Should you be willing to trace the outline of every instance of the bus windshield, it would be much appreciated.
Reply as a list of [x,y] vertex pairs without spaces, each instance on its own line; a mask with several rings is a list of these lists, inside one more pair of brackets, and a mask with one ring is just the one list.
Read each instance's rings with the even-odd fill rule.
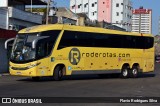
[[21,62],[30,61],[35,59],[35,55],[36,55],[35,49],[32,49],[32,44],[33,40],[37,38],[38,34],[39,33],[36,33],[32,34],[19,34],[16,39],[13,45],[12,51],[11,54],[11,58],[9,58],[13,61],[17,62]]
[[[60,30],[50,30],[52,31],[47,31],[34,33],[30,33],[18,34],[15,40],[12,48],[10,60],[13,62],[18,63],[24,63],[33,61],[44,58],[45,57],[50,55],[55,43],[58,36],[60,32]],[[34,45],[32,45],[34,41],[37,41],[35,45],[37,47],[33,48],[32,46]],[[42,39],[39,39],[40,38]]]

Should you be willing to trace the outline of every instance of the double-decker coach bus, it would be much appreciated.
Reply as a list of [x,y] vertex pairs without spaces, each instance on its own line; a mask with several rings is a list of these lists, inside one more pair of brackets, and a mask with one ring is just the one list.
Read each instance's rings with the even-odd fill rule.
[[[63,76],[67,75],[84,74],[96,74],[117,73],[121,73],[122,77],[126,78],[129,77],[137,77],[138,74],[142,72],[150,72],[154,71],[154,49],[153,45],[155,40],[151,34],[144,34],[125,32],[119,31],[100,28],[76,26],[59,24],[53,25],[46,25],[36,26],[24,29],[19,32],[15,39],[12,50],[10,60],[10,65],[9,69],[11,75],[26,76],[32,77],[35,81],[36,80],[43,76],[53,76],[55,80],[60,80]],[[7,40],[6,43],[7,46]]]

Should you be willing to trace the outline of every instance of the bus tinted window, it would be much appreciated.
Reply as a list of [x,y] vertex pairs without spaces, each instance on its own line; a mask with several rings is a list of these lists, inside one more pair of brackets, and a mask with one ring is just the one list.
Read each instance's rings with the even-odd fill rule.
[[145,42],[145,49],[150,48],[154,46],[154,38],[148,37],[146,37]]
[[50,55],[54,45],[60,32],[59,30],[54,30],[52,31],[47,31],[41,32],[40,36],[49,36],[49,38],[46,38],[38,41],[37,45],[36,49],[37,48],[36,52],[37,50],[37,59],[40,59],[49,55]]
[[130,48],[141,49],[145,49],[153,47],[153,38],[151,37],[134,36],[126,35],[107,34],[97,33],[83,32],[69,31],[64,31],[64,33],[60,42],[58,49],[59,49],[72,46],[87,47],[96,47],[119,48]]

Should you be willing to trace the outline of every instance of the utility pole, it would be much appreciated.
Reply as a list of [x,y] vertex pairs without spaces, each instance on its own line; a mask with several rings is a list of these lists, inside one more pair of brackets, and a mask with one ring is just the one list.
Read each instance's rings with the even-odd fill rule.
[[139,15],[139,33],[141,33],[141,12]]
[[46,19],[46,24],[48,24],[48,20],[49,18],[48,19],[49,13],[49,11],[51,0],[48,0],[47,4],[47,8]]

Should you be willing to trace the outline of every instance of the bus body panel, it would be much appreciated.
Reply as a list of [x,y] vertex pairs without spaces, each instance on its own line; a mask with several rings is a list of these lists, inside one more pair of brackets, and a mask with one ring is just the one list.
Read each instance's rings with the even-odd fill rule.
[[[64,31],[68,30],[69,31],[74,31],[98,33],[104,33],[119,34],[135,36],[152,36],[149,34],[143,34],[133,33],[118,31],[99,28],[85,27],[76,26],[64,25],[49,25],[48,27],[46,26],[39,26],[28,29],[24,29],[19,32],[20,33],[30,33],[43,31],[52,30],[61,30],[61,32],[58,37],[54,47],[50,55],[41,59],[37,60],[34,62],[26,63],[22,64],[18,64],[10,62],[10,70],[11,75],[28,76],[51,76],[54,74],[54,70],[57,65],[62,64],[66,67],[66,75],[71,75],[75,72],[79,72],[84,71],[86,72],[97,71],[104,73],[104,70],[108,71],[108,72],[112,70],[113,72],[118,70],[119,74],[124,64],[129,64],[130,68],[132,68],[134,64],[138,64],[142,72],[150,72],[154,70],[154,47],[150,49],[131,49],[121,48],[117,48],[89,47],[79,47],[75,46],[67,47],[59,49],[59,44],[63,35]],[[30,68],[26,70],[15,70],[11,67],[23,67],[21,68],[28,67],[33,65],[35,64],[37,65],[32,68]]]

